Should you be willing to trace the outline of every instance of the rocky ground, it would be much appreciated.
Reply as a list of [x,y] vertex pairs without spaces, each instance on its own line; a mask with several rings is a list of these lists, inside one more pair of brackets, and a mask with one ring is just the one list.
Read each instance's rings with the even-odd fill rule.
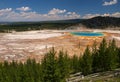
[[70,75],[70,76],[67,80],[66,78],[66,82],[120,82],[120,69],[116,69],[114,70],[103,72],[96,73],[90,74],[86,76],[82,75],[81,72],[74,74]]

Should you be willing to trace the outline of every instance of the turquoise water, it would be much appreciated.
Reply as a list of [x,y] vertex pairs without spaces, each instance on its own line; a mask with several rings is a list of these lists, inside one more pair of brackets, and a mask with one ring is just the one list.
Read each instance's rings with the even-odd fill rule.
[[103,36],[105,34],[98,32],[71,32],[71,34],[79,36]]

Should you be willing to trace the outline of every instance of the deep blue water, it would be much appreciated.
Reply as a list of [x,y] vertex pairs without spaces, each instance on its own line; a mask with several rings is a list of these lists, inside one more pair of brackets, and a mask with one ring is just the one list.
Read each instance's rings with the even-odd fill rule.
[[105,34],[98,32],[71,32],[71,34],[79,36],[103,36]]

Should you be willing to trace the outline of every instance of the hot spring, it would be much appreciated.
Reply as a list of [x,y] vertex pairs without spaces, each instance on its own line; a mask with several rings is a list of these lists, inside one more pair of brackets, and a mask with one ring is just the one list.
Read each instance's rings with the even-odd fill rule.
[[71,32],[71,34],[79,36],[103,36],[105,34],[98,32]]

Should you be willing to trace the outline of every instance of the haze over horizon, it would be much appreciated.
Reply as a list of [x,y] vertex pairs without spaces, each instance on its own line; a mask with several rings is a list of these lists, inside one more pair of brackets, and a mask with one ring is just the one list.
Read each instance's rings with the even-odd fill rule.
[[39,21],[56,20],[74,19],[82,18],[80,19],[86,19],[91,18],[97,16],[107,16],[116,17],[120,17],[120,1],[118,0],[85,0],[61,0],[38,0],[40,1],[34,0],[3,0],[5,1],[0,1],[0,21]]

